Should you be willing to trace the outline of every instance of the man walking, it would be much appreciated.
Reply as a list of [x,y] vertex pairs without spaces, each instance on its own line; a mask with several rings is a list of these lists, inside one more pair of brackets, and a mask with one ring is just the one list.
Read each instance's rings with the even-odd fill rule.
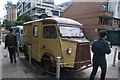
[[17,40],[16,36],[12,33],[13,31],[13,29],[11,28],[8,30],[11,32],[7,34],[5,38],[5,50],[7,46],[8,48],[9,54],[11,63],[13,63],[13,60],[15,64],[16,62],[16,55],[15,50],[17,46]]
[[92,47],[92,52],[94,53],[93,58],[93,68],[92,72],[90,76],[90,79],[88,80],[94,80],[94,78],[97,72],[99,66],[101,69],[101,75],[100,80],[105,80],[107,66],[106,57],[105,58],[106,54],[110,54],[111,52],[109,45],[109,43],[105,40],[107,37],[107,32],[103,30],[99,32],[101,33],[99,34],[100,38],[97,40],[93,42]]

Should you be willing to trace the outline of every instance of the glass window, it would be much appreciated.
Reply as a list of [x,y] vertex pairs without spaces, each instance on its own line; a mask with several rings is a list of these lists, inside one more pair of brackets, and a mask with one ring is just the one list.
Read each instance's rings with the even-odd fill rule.
[[37,9],[37,13],[45,13],[45,9]]
[[82,28],[78,27],[70,26],[60,26],[59,28],[61,37],[84,37],[84,33]]
[[21,30],[21,34],[23,34],[23,30]]
[[117,11],[120,11],[120,7],[119,5]]
[[44,26],[43,31],[43,37],[45,38],[49,38],[53,39],[57,38],[56,30],[55,26]]
[[33,28],[33,36],[36,37],[38,36],[38,26],[36,24]]
[[59,12],[54,10],[52,10],[53,15],[54,15],[58,16],[59,14]]
[[16,30],[15,34],[18,35],[19,35],[19,30]]

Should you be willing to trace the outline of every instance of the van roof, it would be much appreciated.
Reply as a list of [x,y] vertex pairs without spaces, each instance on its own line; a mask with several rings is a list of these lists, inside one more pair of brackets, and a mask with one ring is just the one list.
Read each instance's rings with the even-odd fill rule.
[[33,21],[25,22],[24,25],[27,24],[33,23],[36,22],[43,22],[43,24],[48,24],[46,23],[51,24],[65,24],[78,25],[82,26],[82,24],[74,20],[68,18],[54,17],[52,18],[47,18],[35,20]]
[[13,27],[10,28],[18,28],[23,29],[23,26],[15,26]]

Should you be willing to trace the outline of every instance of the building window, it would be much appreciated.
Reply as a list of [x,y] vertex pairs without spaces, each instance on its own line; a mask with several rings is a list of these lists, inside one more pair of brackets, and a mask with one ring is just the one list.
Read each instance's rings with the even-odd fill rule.
[[114,25],[118,24],[117,23],[117,20],[114,20]]
[[41,4],[37,4],[37,6],[41,6]]
[[120,11],[120,0],[118,3],[118,7],[117,11]]
[[45,13],[45,9],[37,9],[37,13]]
[[119,21],[117,19],[117,25],[119,25]]
[[57,38],[56,30],[55,26],[44,26],[43,31],[43,36],[44,38],[55,39]]
[[119,27],[120,25],[120,24],[119,20],[113,20],[113,22],[114,26],[115,26]]
[[105,25],[107,24],[107,19],[105,18],[100,18],[100,24]]
[[33,28],[33,36],[36,37],[38,36],[38,26],[36,24]]
[[99,24],[104,25],[112,26],[112,22],[113,20],[108,18],[100,17],[99,20]]
[[119,5],[117,11],[120,11],[120,7]]
[[41,6],[45,7],[54,8],[53,6],[43,5]]
[[56,11],[52,10],[52,14],[56,16],[59,16],[59,11]]
[[120,6],[120,0],[118,3],[118,6]]

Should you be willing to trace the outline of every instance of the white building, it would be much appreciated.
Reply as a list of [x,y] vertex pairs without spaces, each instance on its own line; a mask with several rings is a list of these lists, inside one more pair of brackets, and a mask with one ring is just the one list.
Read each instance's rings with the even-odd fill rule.
[[27,14],[35,18],[36,19],[40,18],[42,14],[47,14],[47,16],[61,16],[61,15],[63,8],[56,5],[54,5],[54,0],[20,0],[17,4],[17,16],[20,16],[24,14]]
[[108,7],[108,9],[113,11],[113,17],[118,18],[120,19],[120,0],[109,0]]

